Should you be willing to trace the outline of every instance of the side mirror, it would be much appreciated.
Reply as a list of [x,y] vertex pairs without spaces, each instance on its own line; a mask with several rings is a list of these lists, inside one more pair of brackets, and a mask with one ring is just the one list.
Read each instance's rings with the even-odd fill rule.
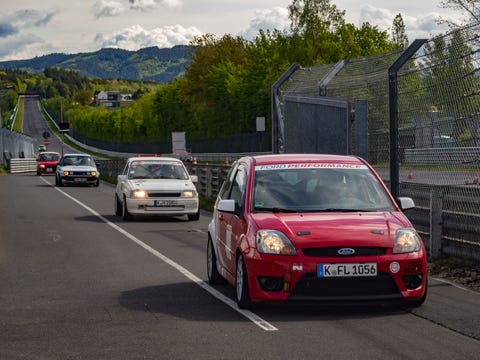
[[403,211],[414,208],[415,206],[415,204],[412,198],[408,197],[400,197],[396,199],[399,206]]
[[118,175],[117,178],[117,182],[121,182],[126,180],[127,179],[127,175]]
[[235,200],[231,199],[223,199],[225,200],[220,200],[217,206],[218,211],[233,213],[235,213],[236,206],[235,205]]
[[195,183],[198,182],[198,176],[196,175],[190,175],[190,177],[191,181]]

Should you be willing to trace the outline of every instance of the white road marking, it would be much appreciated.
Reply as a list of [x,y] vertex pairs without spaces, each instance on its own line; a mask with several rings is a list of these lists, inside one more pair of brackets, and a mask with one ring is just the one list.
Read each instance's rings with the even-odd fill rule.
[[143,242],[125,230],[110,221],[94,210],[77,199],[66,193],[53,185],[46,180],[42,178],[40,179],[53,187],[65,196],[78,204],[116,230],[121,233],[126,237],[152,254],[174,268],[193,282],[220,300],[264,330],[267,331],[276,331],[279,329],[274,326],[254,313],[248,310],[244,310],[239,308],[235,301],[225,296],[182,266],[172,260],[153,248]]

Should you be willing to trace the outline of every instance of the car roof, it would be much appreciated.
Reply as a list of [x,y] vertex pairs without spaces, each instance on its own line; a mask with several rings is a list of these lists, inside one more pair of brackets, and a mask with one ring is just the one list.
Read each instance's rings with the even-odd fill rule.
[[57,152],[51,151],[45,151],[41,153],[44,154],[52,154],[61,155]]
[[132,157],[128,159],[128,162],[135,161],[156,161],[171,162],[175,162],[182,163],[182,161],[176,158],[170,157],[164,157],[146,156],[141,156],[137,157]]
[[356,156],[348,155],[324,154],[269,154],[267,155],[260,155],[252,156],[251,158],[255,165],[263,165],[274,164],[287,163],[318,162],[339,163],[360,164],[364,164],[364,161],[360,158]]

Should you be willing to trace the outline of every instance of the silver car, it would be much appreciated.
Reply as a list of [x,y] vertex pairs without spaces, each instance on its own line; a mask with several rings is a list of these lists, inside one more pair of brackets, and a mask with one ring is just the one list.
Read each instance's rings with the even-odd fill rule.
[[87,154],[79,153],[81,154],[64,154],[57,165],[55,182],[56,186],[73,185],[92,185],[98,187],[100,182],[99,177],[100,175],[95,163],[93,157]]
[[198,193],[194,184],[199,178],[195,175],[190,175],[181,160],[169,157],[133,157],[128,159],[123,171],[117,178],[117,182],[114,203],[116,216],[120,216],[125,220],[131,220],[136,216],[149,216],[153,215],[176,216],[186,215],[191,222],[199,219],[199,202]]

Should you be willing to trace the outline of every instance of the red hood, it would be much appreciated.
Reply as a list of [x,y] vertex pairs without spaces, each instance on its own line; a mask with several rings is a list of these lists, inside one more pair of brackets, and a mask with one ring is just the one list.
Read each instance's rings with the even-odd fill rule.
[[284,213],[262,213],[250,214],[259,228],[280,230],[292,241],[297,248],[305,248],[322,246],[338,246],[343,241],[346,246],[369,246],[392,247],[395,231],[399,228],[413,226],[401,212],[363,212],[361,213],[304,213],[300,214]]

